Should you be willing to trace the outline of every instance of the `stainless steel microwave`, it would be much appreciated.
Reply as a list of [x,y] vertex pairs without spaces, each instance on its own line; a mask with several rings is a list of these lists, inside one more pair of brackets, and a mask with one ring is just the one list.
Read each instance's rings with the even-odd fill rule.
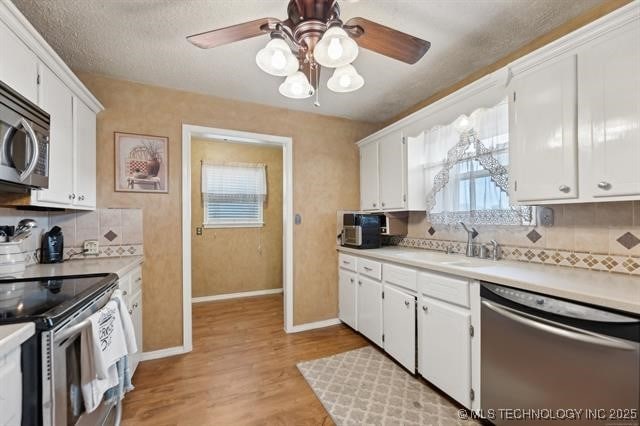
[[26,192],[30,189],[48,188],[49,178],[49,149],[50,115],[0,81],[0,190],[22,192]]

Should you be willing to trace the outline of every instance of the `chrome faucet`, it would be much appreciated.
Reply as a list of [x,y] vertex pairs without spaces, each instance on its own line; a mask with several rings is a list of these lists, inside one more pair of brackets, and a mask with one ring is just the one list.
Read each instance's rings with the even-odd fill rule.
[[501,255],[501,248],[499,244],[498,244],[496,240],[491,240],[488,244],[492,246],[492,260],[496,261],[500,259]]
[[469,257],[473,257],[475,256],[475,252],[473,243],[473,239],[478,236],[478,231],[474,228],[472,227],[470,231],[467,226],[462,221],[458,223],[462,226],[462,227],[467,233],[468,240],[467,241],[466,252],[466,256]]

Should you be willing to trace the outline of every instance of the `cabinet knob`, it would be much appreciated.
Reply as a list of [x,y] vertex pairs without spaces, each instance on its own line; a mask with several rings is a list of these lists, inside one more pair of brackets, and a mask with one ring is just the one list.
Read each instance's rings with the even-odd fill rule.
[[83,195],[81,195],[78,197],[79,201],[83,201],[85,198],[85,196]]
[[602,189],[603,190],[608,190],[611,188],[611,184],[610,183],[605,181],[602,181],[597,184],[598,188]]
[[69,200],[72,200],[74,198],[73,194],[69,194],[68,196]]
[[130,310],[128,311],[131,316],[133,312],[133,310],[132,309],[128,309]]
[[135,303],[133,306],[133,308],[137,308],[139,306],[138,303]]
[[362,281],[359,280],[358,283],[360,285],[362,285]]
[[352,277],[350,280],[351,283],[354,283],[354,279]]
[[377,207],[377,203],[373,203],[372,205],[374,208]]
[[383,202],[381,203],[382,207],[385,207],[386,204]]
[[426,312],[428,311],[428,307],[425,305],[423,305],[422,308],[423,311]]
[[122,292],[123,296],[125,296],[129,293],[125,290]]
[[406,307],[409,307],[410,306],[410,302],[407,300],[405,300],[404,303]]
[[559,187],[559,191],[566,193],[570,192],[570,187],[566,185],[560,185]]

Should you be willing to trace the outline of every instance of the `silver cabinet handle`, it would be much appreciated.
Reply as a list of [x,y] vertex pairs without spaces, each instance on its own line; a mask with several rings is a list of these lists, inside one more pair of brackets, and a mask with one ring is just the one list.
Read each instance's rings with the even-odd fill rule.
[[85,200],[85,196],[83,195],[81,195],[78,197],[79,201],[83,201]]
[[123,296],[125,296],[129,293],[125,290],[121,293],[123,293]]
[[559,191],[566,193],[570,192],[570,187],[566,185],[560,185],[559,187]]
[[372,268],[370,267],[364,266],[364,268],[363,266],[364,270],[368,271],[372,271]]
[[374,208],[377,207],[377,203],[373,203],[373,206]]
[[348,265],[350,264],[350,262],[345,260],[343,260],[343,264]]
[[426,312],[428,311],[428,307],[425,305],[423,305],[422,308],[423,311]]
[[69,200],[72,200],[73,199],[73,195],[71,194],[68,195]]
[[382,207],[385,207],[386,203],[385,205],[385,202],[383,202],[381,203]]
[[137,303],[136,302],[133,306],[133,308],[138,308],[139,304]]
[[128,309],[130,310],[128,311],[131,316],[133,312],[133,310],[132,309]]
[[611,188],[611,184],[610,183],[605,181],[602,181],[597,184],[598,188],[605,190],[609,190]]
[[362,281],[359,280],[358,283],[360,285],[362,285]]
[[404,303],[406,307],[409,307],[410,303],[408,300],[405,300]]
[[137,283],[141,282],[141,277],[139,277],[134,281]]
[[350,282],[353,283],[354,283],[354,279],[352,278],[350,278]]

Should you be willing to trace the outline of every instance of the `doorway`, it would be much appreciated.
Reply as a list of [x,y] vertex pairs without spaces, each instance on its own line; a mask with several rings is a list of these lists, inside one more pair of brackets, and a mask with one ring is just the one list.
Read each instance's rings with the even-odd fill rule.
[[[284,328],[286,332],[293,332],[293,253],[292,150],[292,138],[189,125],[183,125],[182,152],[182,180],[183,228],[182,232],[183,254],[183,352],[192,350],[192,320],[191,311],[192,295],[199,301],[212,300],[282,291],[284,302]],[[243,232],[234,235],[247,242],[251,254],[264,270],[270,269],[269,259],[261,259],[267,244],[271,244],[270,250],[274,252],[274,247],[281,247],[281,254],[279,271],[282,290],[274,288],[273,277],[248,285],[249,277],[235,277],[217,287],[213,280],[201,281],[203,277],[193,271],[194,262],[202,262],[202,253],[195,250],[208,250],[209,256],[216,257],[216,250],[220,250],[218,255],[221,259],[212,258],[210,263],[222,260],[231,255],[222,249],[207,245],[207,241],[229,238],[234,229],[227,227],[203,226],[207,204],[201,201],[203,195],[193,195],[201,189],[201,182],[194,179],[202,174],[194,173],[194,167],[201,167],[200,158],[208,144],[219,144],[220,151],[242,153],[234,159],[230,157],[226,160],[219,156],[202,157],[207,164],[233,163],[237,165],[266,164],[266,174],[271,178],[271,185],[282,185],[269,196],[268,185],[263,214],[269,214],[262,220],[281,220],[281,225],[269,229],[258,227],[244,227]],[[281,244],[268,243],[266,239],[275,230],[280,233]],[[280,156],[280,161],[273,163],[269,175],[269,166],[258,158],[273,158],[274,153]],[[212,270],[215,277],[230,271],[226,267],[222,270]],[[234,250],[243,250],[242,244],[238,243]],[[245,261],[244,265],[247,270],[253,267]],[[197,286],[192,285],[195,278],[199,280]],[[255,284],[264,288],[252,289]],[[281,209],[278,214],[274,214],[274,209]],[[282,168],[279,175],[276,167]],[[210,211],[216,210],[209,206]]]

